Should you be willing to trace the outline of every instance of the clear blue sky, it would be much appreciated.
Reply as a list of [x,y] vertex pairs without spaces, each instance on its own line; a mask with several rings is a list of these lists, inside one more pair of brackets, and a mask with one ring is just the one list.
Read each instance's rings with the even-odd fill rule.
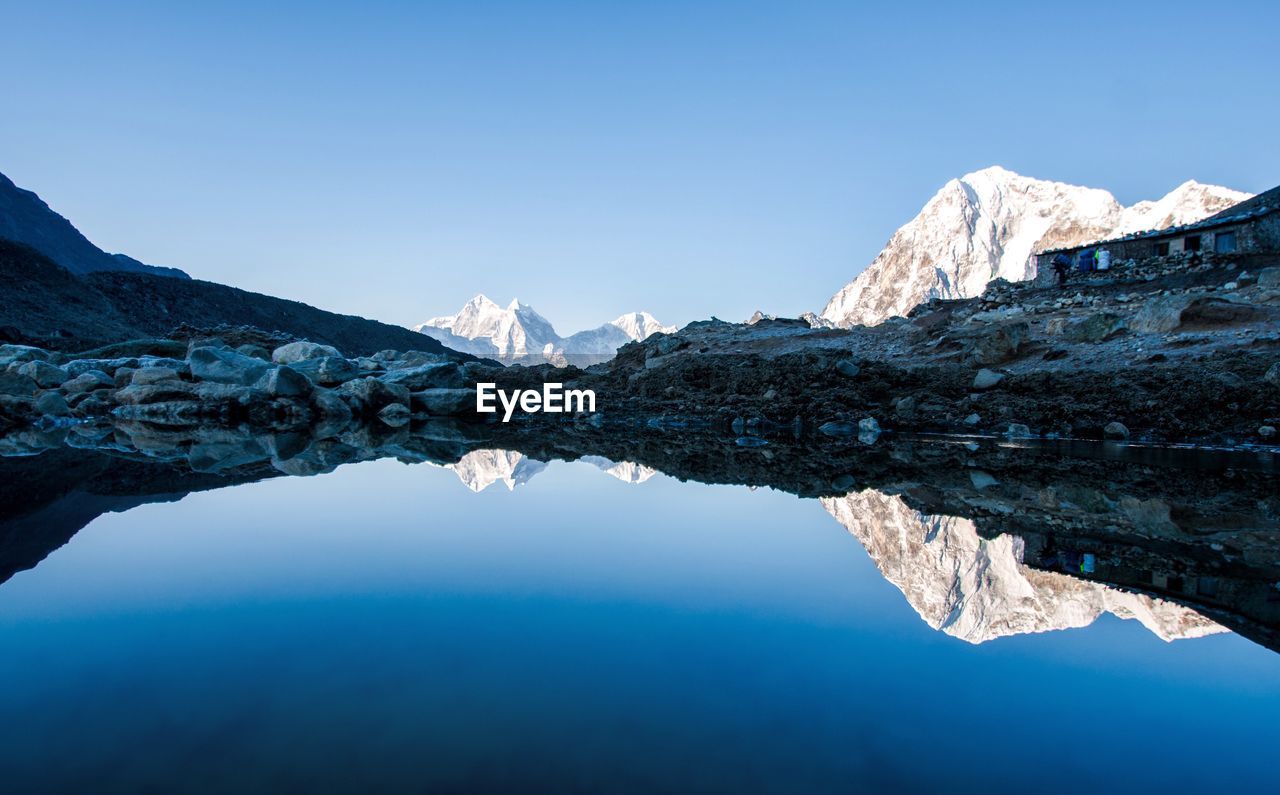
[[1254,192],[1280,183],[1280,106],[1274,50],[1280,15],[1276,3],[894,3],[867,10],[852,3],[647,2],[265,4],[5,3],[0,18],[0,171],[41,195],[102,247],[205,278],[402,324],[453,311],[475,292],[532,303],[565,334],[641,307],[672,323],[715,315],[738,321],[757,308],[788,314],[820,308],[947,179],[995,163],[1032,176],[1109,188],[1124,202],[1157,197],[1189,177]]

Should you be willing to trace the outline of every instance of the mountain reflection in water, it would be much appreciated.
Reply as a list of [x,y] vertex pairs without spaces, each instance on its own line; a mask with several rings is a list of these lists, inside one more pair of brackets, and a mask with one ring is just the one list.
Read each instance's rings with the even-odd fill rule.
[[[631,432],[567,426],[556,433],[442,425],[392,433],[362,429],[325,441],[222,429],[59,429],[5,438],[0,474],[0,710],[14,718],[0,751],[9,791],[483,791],[502,790],[903,791],[1102,788],[1212,790],[1227,779],[1246,788],[1270,780],[1274,714],[1280,705],[1276,479],[1267,455],[1015,447],[995,440],[885,439],[875,445],[780,437],[750,448],[707,431],[661,428]],[[1173,741],[1193,752],[1164,754]]]

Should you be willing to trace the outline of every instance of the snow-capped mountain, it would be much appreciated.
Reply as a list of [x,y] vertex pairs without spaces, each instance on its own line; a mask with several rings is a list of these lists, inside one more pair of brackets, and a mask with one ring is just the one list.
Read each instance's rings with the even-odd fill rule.
[[[444,467],[453,471],[467,488],[478,493],[501,481],[510,492],[547,468],[547,463],[530,459],[520,452],[501,450],[476,450],[465,455],[457,462]],[[579,459],[594,466],[609,475],[626,483],[635,484],[644,483],[658,472],[649,467],[631,462],[617,462],[598,456],[589,456]]]
[[505,309],[482,294],[477,295],[455,315],[433,318],[413,329],[428,335],[453,349],[484,356],[503,358],[537,356],[550,360],[560,356],[578,354],[610,356],[626,343],[643,339],[655,333],[672,333],[676,327],[663,325],[647,312],[628,313],[596,328],[578,332],[567,337],[561,337],[549,322],[528,305],[514,299]]
[[1164,641],[1198,637],[1227,630],[1182,605],[1023,565],[1022,540],[1006,534],[990,541],[979,536],[971,520],[952,517],[924,515],[908,507],[899,497],[868,490],[821,501],[825,509],[860,541],[884,577],[903,593],[911,607],[933,628],[974,644],[1004,636],[1088,626],[1103,613],[1136,620]]
[[990,280],[999,277],[1015,282],[1035,276],[1034,251],[1198,221],[1248,198],[1249,194],[1188,180],[1157,201],[1144,201],[1125,208],[1107,191],[1024,177],[999,167],[990,167],[947,182],[912,221],[898,229],[868,268],[832,297],[820,315],[838,326],[872,325],[894,315],[905,315],[914,306],[933,297],[958,298],[978,296]]

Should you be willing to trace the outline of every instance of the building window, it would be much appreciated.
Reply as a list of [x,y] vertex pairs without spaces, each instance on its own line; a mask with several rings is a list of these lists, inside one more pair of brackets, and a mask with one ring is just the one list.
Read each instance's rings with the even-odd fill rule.
[[1228,231],[1226,232],[1220,232],[1215,235],[1215,251],[1218,253],[1229,253],[1237,251],[1236,231]]
[[1201,235],[1190,235],[1184,238],[1184,242],[1183,251],[1199,251],[1201,247]]
[[1169,242],[1163,242],[1155,243],[1153,247],[1153,256],[1166,256],[1169,254],[1170,246]]

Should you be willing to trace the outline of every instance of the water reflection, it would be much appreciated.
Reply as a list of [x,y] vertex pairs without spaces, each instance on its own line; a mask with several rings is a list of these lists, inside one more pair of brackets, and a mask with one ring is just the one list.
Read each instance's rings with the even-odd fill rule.
[[1136,620],[1163,640],[1198,637],[1230,628],[1272,648],[1280,648],[1280,502],[1269,462],[1256,456],[1175,458],[1176,451],[1137,450],[1133,461],[1117,446],[1040,450],[969,440],[926,439],[890,441],[872,447],[808,439],[776,440],[745,448],[711,432],[660,427],[622,432],[581,424],[529,429],[437,422],[410,428],[356,427],[325,438],[224,428],[163,428],[134,423],[27,431],[0,440],[3,489],[0,493],[0,579],[35,565],[97,516],[150,502],[180,499],[186,493],[276,477],[317,475],[351,463],[389,457],[448,468],[474,493],[500,483],[511,491],[544,472],[552,458],[578,459],[627,484],[642,484],[661,470],[683,479],[763,485],[821,499],[822,506],[862,544],[878,568],[929,626],[973,644],[1010,635],[1086,626],[1105,613]]

